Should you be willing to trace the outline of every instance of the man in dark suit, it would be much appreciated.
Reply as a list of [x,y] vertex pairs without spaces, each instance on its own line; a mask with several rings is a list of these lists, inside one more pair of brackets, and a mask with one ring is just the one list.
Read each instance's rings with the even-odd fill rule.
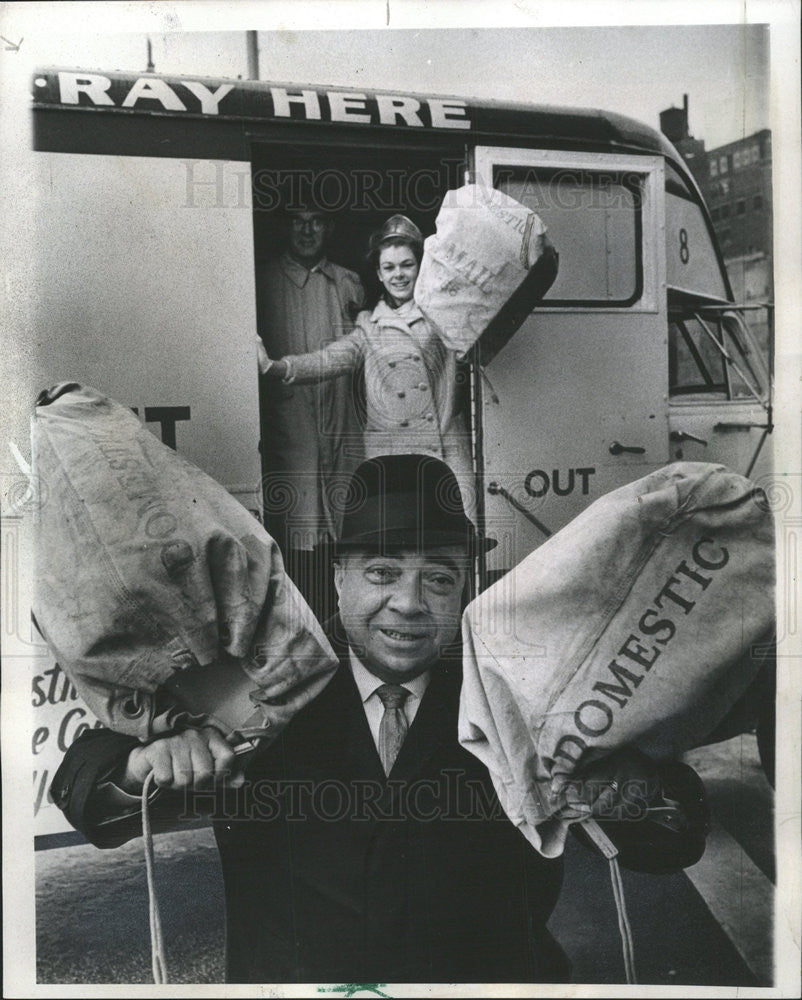
[[478,536],[460,505],[453,473],[437,459],[395,455],[364,462],[355,475],[336,553],[335,578],[341,614],[329,631],[341,664],[325,690],[299,713],[276,742],[258,751],[240,775],[230,749],[215,730],[188,731],[144,745],[109,731],[89,731],[70,748],[53,782],[53,796],[73,824],[98,846],[112,847],[140,833],[139,794],[150,770],[159,788],[151,805],[155,827],[177,815],[196,815],[203,798],[214,798],[214,824],[224,875],[227,916],[227,979],[231,982],[325,982],[562,981],[568,977],[567,961],[545,926],[561,889],[561,861],[541,858],[503,815],[486,769],[457,742],[457,720],[461,675],[458,627],[474,551],[493,543]]

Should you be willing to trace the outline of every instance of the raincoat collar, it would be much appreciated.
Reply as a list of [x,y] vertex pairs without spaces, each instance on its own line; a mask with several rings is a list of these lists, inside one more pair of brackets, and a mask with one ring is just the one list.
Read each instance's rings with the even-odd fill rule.
[[395,326],[403,329],[418,321],[425,321],[425,317],[415,302],[400,313],[389,305],[384,298],[380,298],[371,315],[371,321],[382,326]]
[[293,258],[290,254],[285,252],[280,259],[281,268],[289,280],[299,288],[303,288],[309,279],[310,274],[319,272],[332,281],[336,280],[333,264],[325,257],[316,263],[312,268],[308,268]]

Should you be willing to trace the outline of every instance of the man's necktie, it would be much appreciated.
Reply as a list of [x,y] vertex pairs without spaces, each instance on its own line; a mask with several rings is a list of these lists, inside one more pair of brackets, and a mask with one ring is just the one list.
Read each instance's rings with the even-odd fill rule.
[[386,774],[389,774],[401,748],[408,729],[408,723],[403,708],[405,702],[410,692],[402,686],[393,684],[384,684],[376,689],[376,693],[384,705],[384,713],[380,722],[378,747],[381,761]]

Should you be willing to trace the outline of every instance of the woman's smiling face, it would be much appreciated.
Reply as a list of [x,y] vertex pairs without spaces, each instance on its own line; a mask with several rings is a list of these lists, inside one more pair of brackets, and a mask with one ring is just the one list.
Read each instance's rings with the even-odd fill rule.
[[398,244],[385,247],[381,250],[377,271],[379,279],[388,294],[393,305],[397,307],[410,300],[413,296],[414,288],[419,269],[417,258],[411,248],[405,245]]

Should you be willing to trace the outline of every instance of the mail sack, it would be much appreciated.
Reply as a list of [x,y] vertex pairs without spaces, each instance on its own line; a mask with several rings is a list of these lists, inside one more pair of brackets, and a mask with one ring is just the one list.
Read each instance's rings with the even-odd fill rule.
[[561,854],[568,826],[563,809],[575,775],[595,760],[623,747],[633,747],[658,760],[667,760],[703,742],[745,691],[760,669],[766,640],[774,631],[774,527],[764,494],[748,480],[717,465],[678,462],[603,496],[470,604],[463,617],[464,674],[459,723],[459,740],[488,766],[505,812],[546,857]]
[[538,215],[501,191],[474,184],[447,192],[436,219],[436,232],[425,240],[423,256],[414,293],[418,306],[434,324],[446,347],[460,354],[467,352],[519,286],[542,255],[548,243],[545,226]]
[[48,485],[48,500],[36,511],[34,619],[55,657],[95,715],[112,729],[146,739],[181,725],[217,725],[229,739],[275,737],[297,711],[327,684],[337,660],[316,619],[287,575],[277,546],[255,517],[213,479],[154,437],[126,407],[90,388],[71,383],[41,394],[32,421],[33,472]]

